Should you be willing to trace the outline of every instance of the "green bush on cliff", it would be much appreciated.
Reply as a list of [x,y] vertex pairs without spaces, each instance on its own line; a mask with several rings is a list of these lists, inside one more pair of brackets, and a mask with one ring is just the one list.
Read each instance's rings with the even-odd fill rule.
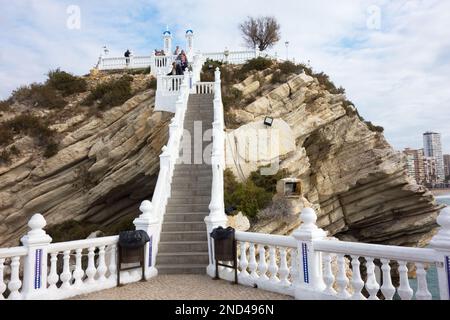
[[84,105],[92,106],[96,101],[99,101],[98,106],[100,110],[104,110],[108,107],[112,107],[120,105],[124,103],[132,97],[131,82],[132,84],[133,79],[130,75],[125,75],[120,78],[112,80],[99,84],[93,89],[89,95],[83,102]]
[[[276,193],[276,185],[278,181],[288,176],[288,172],[284,169],[276,171],[278,172],[274,175],[262,175],[261,172],[261,167],[260,170],[255,171],[250,174],[249,179],[258,187],[262,188],[273,195]],[[269,166],[265,166],[267,167],[262,167],[265,168],[269,168]]]
[[9,111],[10,109],[10,101],[6,100],[0,100],[0,112]]
[[20,87],[13,92],[11,98],[19,103],[28,104],[34,107],[53,109],[59,109],[64,107],[67,103],[54,88],[47,84],[34,83],[28,86],[24,86]]
[[58,69],[50,71],[48,74],[47,84],[51,87],[59,91],[65,96],[71,95],[77,93],[85,92],[87,89],[87,83],[85,79],[78,77],[64,71],[61,71],[58,67]]

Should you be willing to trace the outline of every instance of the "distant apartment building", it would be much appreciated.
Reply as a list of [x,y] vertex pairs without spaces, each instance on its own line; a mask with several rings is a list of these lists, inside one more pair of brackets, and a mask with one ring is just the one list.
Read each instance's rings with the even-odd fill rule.
[[437,163],[436,158],[432,157],[424,157],[424,166],[425,178],[424,185],[430,186],[434,186],[435,184],[442,183],[438,180],[437,167]]
[[450,182],[450,155],[445,155],[443,156],[444,160],[444,165],[445,175],[448,182]]
[[436,174],[436,183],[443,183],[445,179],[444,161],[442,152],[441,135],[438,133],[431,132],[427,132],[423,134],[424,152],[424,156],[427,158],[435,158]]
[[426,184],[425,176],[424,157],[424,153],[423,149],[413,149],[407,148],[402,152],[405,154],[407,161],[407,165],[408,175],[413,178],[414,178],[417,184]]

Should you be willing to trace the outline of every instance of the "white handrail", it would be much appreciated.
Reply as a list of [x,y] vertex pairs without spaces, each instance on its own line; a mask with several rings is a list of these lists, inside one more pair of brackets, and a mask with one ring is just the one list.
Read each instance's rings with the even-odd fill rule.
[[19,256],[24,256],[28,253],[27,252],[26,248],[22,247],[11,247],[9,248],[1,248],[0,251],[0,259],[2,259]]
[[111,236],[109,237],[105,237],[88,239],[73,241],[63,242],[57,243],[53,243],[48,246],[48,253],[55,253],[63,251],[70,250],[83,249],[95,246],[96,247],[114,244],[118,244],[119,236]]
[[269,234],[255,233],[236,231],[235,236],[236,240],[271,246],[279,246],[293,248],[297,248],[297,242],[293,237],[289,236],[275,235]]
[[436,262],[436,253],[434,249],[420,248],[404,247],[385,245],[340,241],[324,240],[316,240],[314,243],[314,247],[317,251],[330,253],[350,255],[366,256],[376,258],[380,258],[413,262],[421,262],[432,263]]

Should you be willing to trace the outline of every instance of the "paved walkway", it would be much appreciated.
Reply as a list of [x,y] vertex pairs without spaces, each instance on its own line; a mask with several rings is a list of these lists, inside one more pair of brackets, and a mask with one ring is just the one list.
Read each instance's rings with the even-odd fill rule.
[[292,297],[240,285],[233,285],[232,283],[221,280],[213,280],[209,277],[205,275],[161,275],[147,281],[135,283],[74,298],[76,300],[289,300],[293,299]]

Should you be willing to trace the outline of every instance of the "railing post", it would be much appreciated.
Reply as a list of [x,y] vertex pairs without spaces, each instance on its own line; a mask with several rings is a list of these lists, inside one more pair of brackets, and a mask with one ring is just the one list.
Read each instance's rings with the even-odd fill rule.
[[441,262],[437,264],[438,278],[439,284],[440,296],[441,300],[450,300],[450,207],[445,207],[447,208],[442,209],[437,219],[437,222],[441,227],[436,235],[431,239],[430,245],[437,253],[438,261]]
[[150,242],[146,244],[145,253],[145,269],[144,267],[146,281],[147,280],[157,275],[157,269],[155,268],[155,264],[156,250],[154,250],[154,245],[157,244],[157,239],[155,239],[158,235],[158,228],[159,220],[155,212],[154,212],[152,203],[147,200],[143,201],[139,209],[142,213],[139,217],[134,220],[134,224],[137,230],[142,230],[146,231],[150,238]]
[[326,287],[322,275],[322,271],[321,254],[314,251],[314,241],[324,239],[326,236],[326,232],[322,229],[318,228],[316,224],[317,218],[315,211],[311,208],[306,208],[302,210],[300,217],[303,222],[297,230],[295,230],[292,236],[297,240],[298,260],[300,273],[298,276],[298,282],[295,287],[295,298],[300,300],[305,299],[321,299],[321,293]]
[[156,70],[155,53],[156,52],[152,51],[150,57],[150,71],[151,75],[156,76]]
[[30,230],[21,240],[23,246],[27,247],[27,254],[24,261],[24,267],[22,291],[22,298],[26,300],[35,299],[43,299],[47,290],[47,255],[48,245],[51,243],[52,239],[43,229],[46,225],[46,221],[41,214],[34,214],[28,223]]
[[209,258],[209,264],[207,268],[207,274],[214,278],[215,274],[215,265],[213,244],[209,234],[213,231],[212,230],[220,226],[225,227],[227,223],[227,218],[224,207],[224,189],[223,182],[224,160],[224,148],[221,139],[224,139],[223,128],[222,108],[220,86],[220,72],[217,67],[215,74],[214,120],[213,127],[213,148],[211,157],[212,175],[211,201],[209,206],[210,214],[204,219],[207,227],[208,246]]

